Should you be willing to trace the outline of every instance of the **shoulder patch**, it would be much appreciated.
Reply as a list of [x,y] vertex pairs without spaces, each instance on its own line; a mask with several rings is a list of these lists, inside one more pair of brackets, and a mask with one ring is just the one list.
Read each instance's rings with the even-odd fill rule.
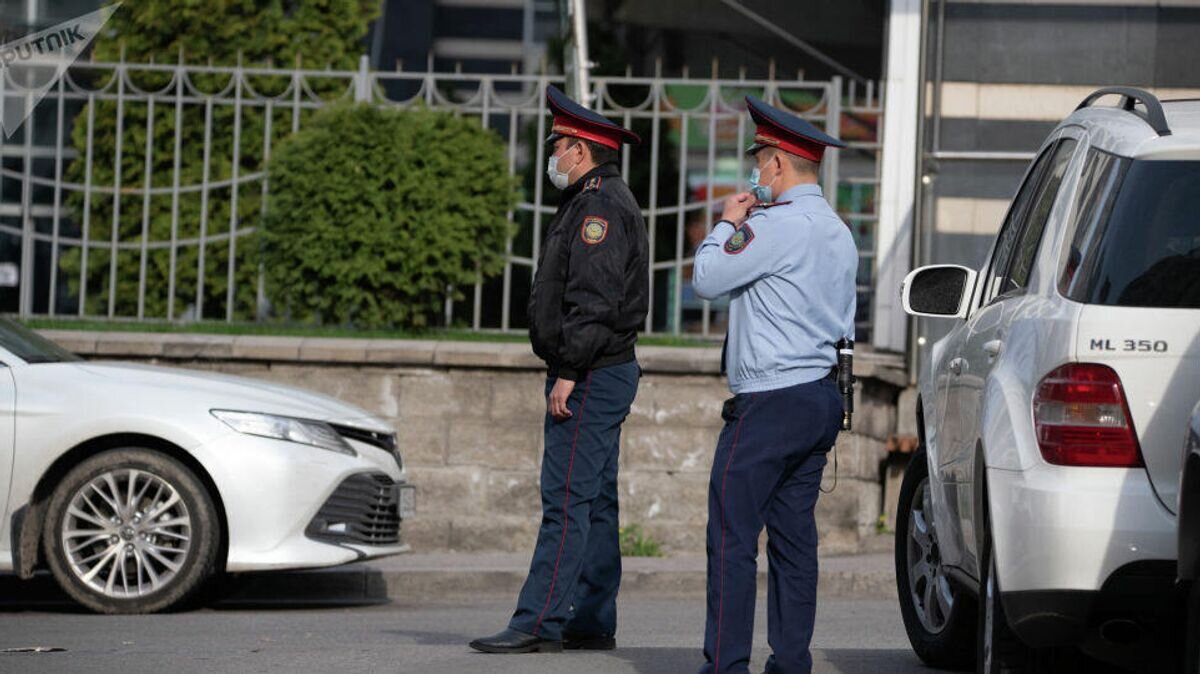
[[590,245],[595,245],[601,243],[606,237],[609,225],[608,221],[597,216],[585,216],[581,229],[581,238],[584,243]]
[[754,239],[754,232],[748,224],[743,224],[740,228],[731,235],[724,245],[724,251],[728,254],[737,254],[743,251]]
[[594,176],[586,181],[581,191],[582,192],[593,191],[598,190],[602,182],[602,176]]

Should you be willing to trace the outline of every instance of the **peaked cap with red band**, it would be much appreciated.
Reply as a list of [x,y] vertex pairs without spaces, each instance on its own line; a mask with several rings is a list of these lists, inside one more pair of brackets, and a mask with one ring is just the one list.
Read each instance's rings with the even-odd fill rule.
[[554,86],[547,86],[547,101],[553,116],[552,134],[545,141],[551,143],[564,136],[576,137],[595,142],[613,149],[618,149],[622,143],[640,144],[640,139],[638,135],[612,122],[606,118],[578,104]]
[[757,127],[754,142],[747,150],[747,154],[753,154],[766,147],[773,147],[815,162],[821,162],[826,147],[846,147],[846,143],[824,133],[808,122],[793,114],[773,107],[754,97],[747,96],[746,101],[749,112]]

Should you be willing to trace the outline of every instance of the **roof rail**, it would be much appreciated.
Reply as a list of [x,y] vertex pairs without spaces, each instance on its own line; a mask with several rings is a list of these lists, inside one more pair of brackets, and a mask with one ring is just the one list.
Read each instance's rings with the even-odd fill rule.
[[[1152,94],[1144,90],[1130,87],[1105,87],[1095,91],[1088,96],[1077,106],[1076,110],[1089,107],[1098,99],[1108,95],[1117,95],[1123,98],[1120,106],[1123,110],[1131,112],[1145,120],[1159,136],[1167,136],[1173,134],[1166,121],[1164,112],[1159,99]],[[1139,102],[1146,108],[1144,114],[1134,109]]]

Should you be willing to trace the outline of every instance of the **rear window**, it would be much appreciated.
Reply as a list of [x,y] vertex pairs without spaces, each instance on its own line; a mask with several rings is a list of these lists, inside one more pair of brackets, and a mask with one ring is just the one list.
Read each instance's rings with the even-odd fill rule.
[[1200,161],[1137,161],[1091,150],[1081,178],[1076,219],[1059,282],[1062,295],[1079,302],[1099,305],[1172,308],[1200,308]]

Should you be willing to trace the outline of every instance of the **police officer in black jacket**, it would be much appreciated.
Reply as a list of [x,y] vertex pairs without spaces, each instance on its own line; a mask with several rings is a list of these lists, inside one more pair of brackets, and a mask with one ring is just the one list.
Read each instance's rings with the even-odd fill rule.
[[530,570],[508,628],[496,635],[470,642],[473,649],[491,653],[552,652],[567,649],[610,649],[615,647],[616,599],[621,570],[618,527],[617,476],[620,429],[635,397],[640,371],[634,352],[638,328],[644,324],[648,307],[648,249],[645,226],[636,201],[614,165],[622,143],[639,143],[637,135],[576,104],[555,88],[549,86],[546,99],[554,116],[547,172],[552,183],[563,192],[561,203],[542,244],[529,305],[530,337],[535,353],[547,363],[545,441],[541,478],[543,516]]

